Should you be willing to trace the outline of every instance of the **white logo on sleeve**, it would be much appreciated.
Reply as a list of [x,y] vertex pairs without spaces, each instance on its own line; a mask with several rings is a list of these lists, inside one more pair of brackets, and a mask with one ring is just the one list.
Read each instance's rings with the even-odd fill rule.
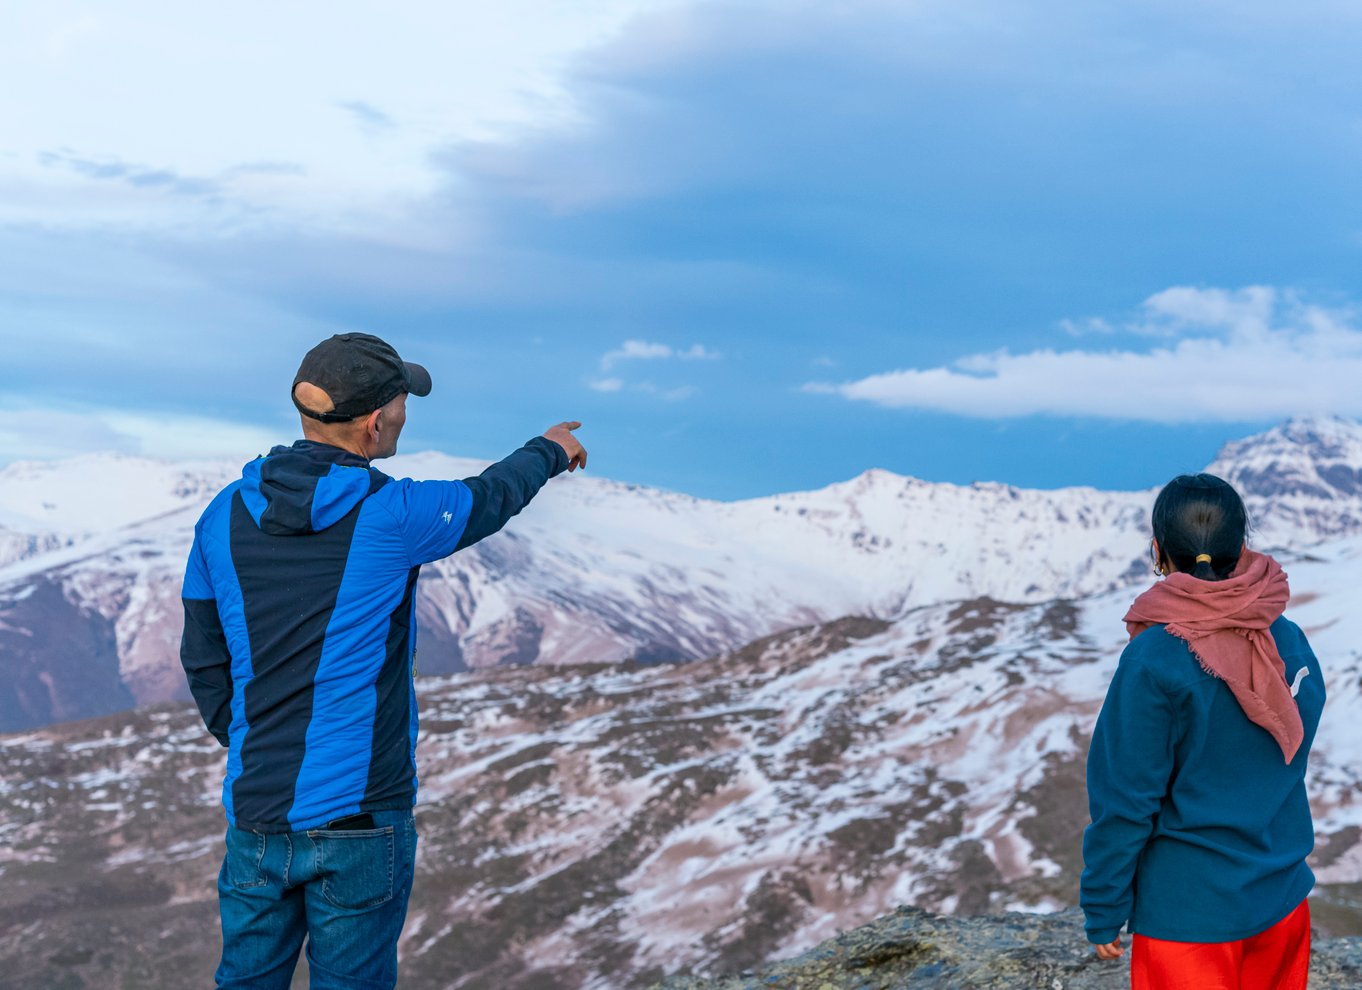
[[445,523],[448,524],[452,523],[453,516],[451,511],[446,511],[442,514],[442,518]]
[[1290,689],[1293,698],[1297,696],[1304,677],[1308,676],[1309,672],[1308,668],[1303,666],[1298,670]]

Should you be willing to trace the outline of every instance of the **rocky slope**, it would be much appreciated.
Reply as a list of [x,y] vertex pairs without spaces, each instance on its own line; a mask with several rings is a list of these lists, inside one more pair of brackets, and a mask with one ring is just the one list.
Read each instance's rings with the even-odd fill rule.
[[[1085,810],[1081,768],[1092,724],[1125,636],[1120,621],[1128,590],[1030,605],[979,599],[920,607],[895,618],[855,617],[789,630],[702,662],[680,666],[603,665],[510,667],[429,680],[422,687],[420,871],[402,951],[405,988],[540,990],[637,987],[682,974],[715,978],[788,957],[905,904],[958,914],[1057,910],[1074,904]],[[218,794],[224,757],[188,708],[174,706],[10,736],[0,744],[0,952],[14,987],[183,987],[186,973],[208,974],[214,958],[213,879],[222,849]],[[1362,658],[1353,589],[1362,584],[1362,540],[1352,538],[1286,560],[1297,595],[1290,612],[1308,631],[1329,672],[1330,701],[1312,762],[1310,785],[1319,836],[1315,922],[1322,933],[1362,934],[1355,893],[1362,878]]]
[[[505,664],[691,661],[775,631],[851,613],[893,619],[926,604],[983,597],[1023,604],[1095,594],[1145,579],[1149,492],[1029,491],[998,484],[938,485],[875,470],[821,490],[724,504],[576,475],[556,480],[506,532],[424,570],[417,604],[422,633],[419,670],[430,675]],[[0,664],[0,731],[17,730],[186,696],[176,654],[180,628],[179,581],[194,521],[210,496],[237,473],[237,466],[214,462],[175,464],[105,454],[49,464],[14,464],[0,471]],[[1258,545],[1303,547],[1361,530],[1362,493],[1353,464],[1362,463],[1362,425],[1340,419],[1295,422],[1230,446],[1215,467],[1239,482],[1261,522]],[[479,463],[422,453],[384,463],[393,474],[423,478],[467,476]]]
[[[1081,912],[1073,909],[1045,916],[1013,914],[989,917],[942,917],[911,908],[901,908],[891,914],[833,938],[792,960],[770,964],[753,971],[715,979],[676,977],[658,984],[653,990],[900,990],[909,987],[915,990],[1128,990],[1130,983],[1128,959],[1106,962],[1097,959],[1085,940]],[[1327,938],[1314,941],[1309,985],[1316,990],[1350,990],[1362,984],[1362,938]]]

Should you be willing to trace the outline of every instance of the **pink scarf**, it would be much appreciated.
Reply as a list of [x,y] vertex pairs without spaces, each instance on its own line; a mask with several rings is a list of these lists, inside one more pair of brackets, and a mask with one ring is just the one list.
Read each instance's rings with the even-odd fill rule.
[[1273,558],[1245,549],[1231,576],[1219,582],[1204,581],[1180,572],[1171,574],[1138,597],[1124,618],[1131,639],[1151,625],[1165,623],[1168,633],[1185,641],[1207,672],[1225,681],[1248,718],[1274,736],[1289,764],[1304,739],[1301,717],[1286,681],[1285,667],[1268,628],[1283,613],[1290,594],[1286,574]]

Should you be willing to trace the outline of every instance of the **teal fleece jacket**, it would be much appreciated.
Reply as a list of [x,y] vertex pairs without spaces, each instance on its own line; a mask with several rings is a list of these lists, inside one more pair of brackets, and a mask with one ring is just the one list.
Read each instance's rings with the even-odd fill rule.
[[1317,660],[1301,630],[1283,616],[1270,629],[1295,692],[1306,736],[1290,765],[1270,733],[1248,720],[1227,685],[1204,670],[1187,645],[1158,624],[1137,635],[1123,651],[1094,732],[1086,767],[1091,821],[1084,834],[1081,898],[1089,941],[1110,944],[1122,929],[1158,939],[1189,942],[1226,942],[1257,935],[1287,916],[1311,891],[1315,879],[1305,861],[1315,839],[1304,781],[1308,757],[1325,699],[1325,685]]

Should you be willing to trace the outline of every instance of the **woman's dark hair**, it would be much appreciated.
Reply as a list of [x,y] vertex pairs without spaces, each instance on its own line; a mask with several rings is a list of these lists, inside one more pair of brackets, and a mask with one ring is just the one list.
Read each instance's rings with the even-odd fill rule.
[[[1218,581],[1229,576],[1238,562],[1248,526],[1247,513],[1242,499],[1232,486],[1216,476],[1203,473],[1175,477],[1158,494],[1152,513],[1152,531],[1162,553],[1178,570],[1203,580]],[[1198,562],[1196,557],[1209,554],[1211,560]]]

